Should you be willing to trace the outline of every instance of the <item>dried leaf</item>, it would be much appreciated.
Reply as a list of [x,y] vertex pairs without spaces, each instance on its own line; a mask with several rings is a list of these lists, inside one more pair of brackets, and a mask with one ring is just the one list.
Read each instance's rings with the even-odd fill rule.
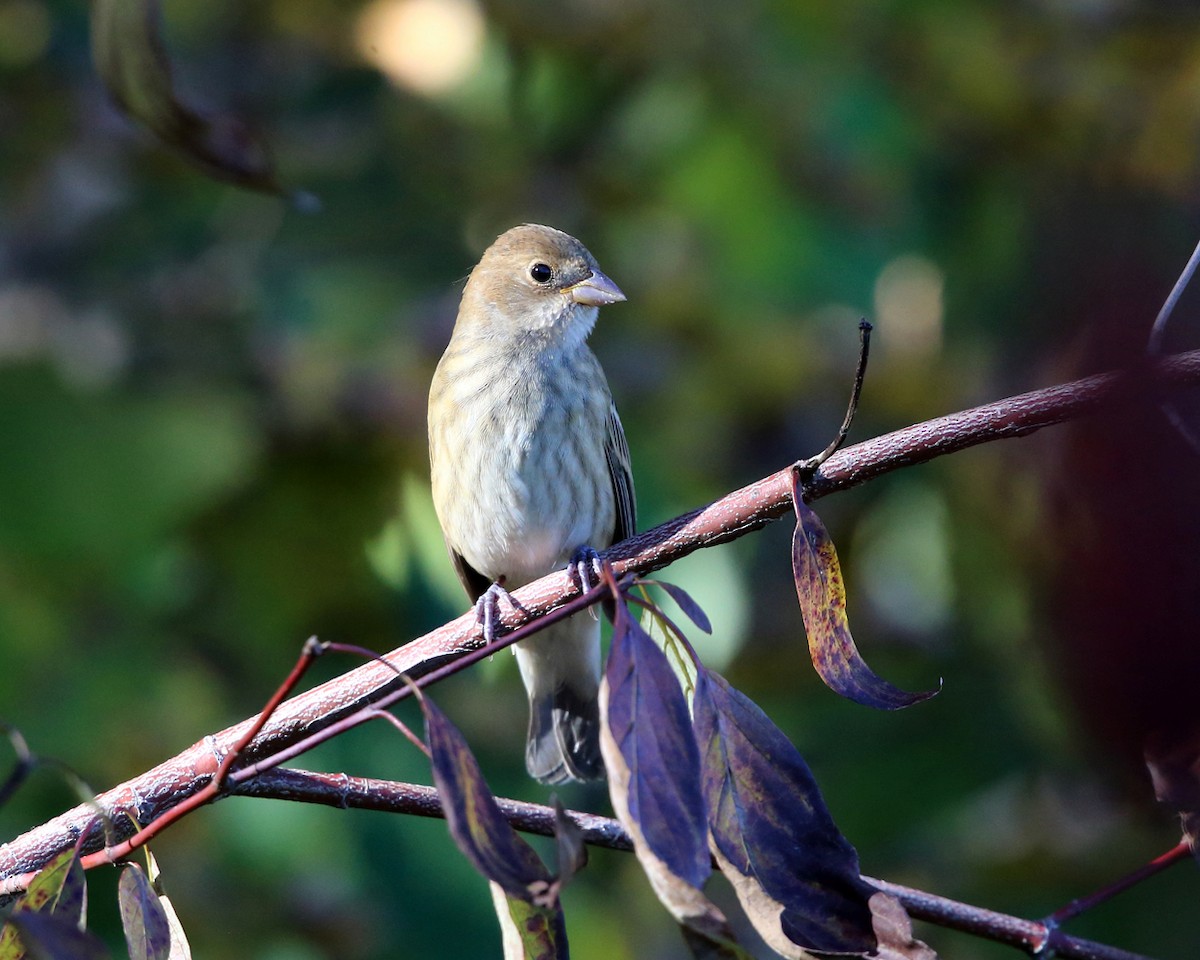
[[527,842],[520,837],[504,817],[484,779],[478,764],[461,734],[445,715],[426,697],[421,697],[435,783],[442,799],[449,829],[458,847],[487,879],[496,883],[510,896],[530,902],[545,891],[552,879],[550,873]]
[[142,868],[137,864],[131,863],[122,868],[118,888],[118,903],[123,928],[131,960],[169,960],[172,946],[172,931],[168,917]]
[[24,952],[8,953],[8,945],[0,945],[0,958],[28,958],[32,960],[107,960],[109,953],[101,940],[93,934],[79,928],[71,919],[52,913],[29,910],[17,910],[9,917],[6,930],[14,930],[17,938],[24,947]]
[[881,891],[870,896],[869,903],[872,913],[873,927],[878,943],[877,960],[938,960],[936,952],[925,943],[914,938],[911,921],[907,911],[898,899]]
[[494,905],[501,928],[504,960],[565,960],[570,956],[562,912],[559,907],[548,908],[535,906],[519,898],[509,897],[495,881],[489,883]]
[[175,92],[169,58],[162,38],[161,11],[158,0],[93,0],[91,16],[92,53],[99,74],[118,106],[167,145],[176,149],[215,177],[250,188],[275,193],[281,192],[264,145],[235,116],[207,114],[181,102]]
[[816,514],[802,499],[798,478],[793,489],[797,525],[793,539],[793,573],[814,667],[827,685],[841,695],[861,704],[881,709],[898,709],[931,698],[939,689],[916,693],[906,692],[876,675],[867,665],[856,648],[848,626],[845,588],[835,548],[824,525]]
[[875,890],[861,879],[856,851],[839,832],[801,755],[784,735],[757,706],[718,675],[701,668],[693,701],[695,733],[703,757],[703,784],[713,855],[733,885],[746,913],[770,947],[787,958],[805,957],[804,948],[825,953],[867,954],[876,947],[867,900]]

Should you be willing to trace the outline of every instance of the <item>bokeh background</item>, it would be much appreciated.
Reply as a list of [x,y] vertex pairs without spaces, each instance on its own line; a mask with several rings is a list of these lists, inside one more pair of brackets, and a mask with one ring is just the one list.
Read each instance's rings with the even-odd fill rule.
[[[424,433],[426,385],[452,324],[461,282],[492,237],[517,221],[546,221],[580,236],[630,299],[605,311],[593,339],[627,425],[643,529],[820,449],[841,420],[863,315],[878,324],[857,438],[1126,362],[1142,351],[1151,320],[1200,234],[1200,18],[1191,4],[1104,0],[699,3],[633,0],[369,0],[169,0],[165,26],[182,94],[253,121],[272,145],[282,182],[320,197],[319,214],[212,181],[133,127],[108,102],[89,61],[86,4],[61,0],[0,0],[0,717],[101,790],[257,710],[310,634],[387,650],[464,610],[429,504]],[[867,873],[1035,918],[1137,866],[1178,840],[1174,813],[1156,805],[1140,759],[1145,737],[1183,737],[1197,716],[1197,464],[1151,409],[975,450],[897,474],[817,504],[844,558],[857,641],[878,672],[913,689],[946,680],[936,699],[893,716],[839,701],[811,673],[790,578],[787,524],[686,560],[667,574],[699,597],[718,627],[703,654],[769,711],[803,750]],[[154,845],[197,957],[293,960],[498,956],[489,895],[436,822],[237,799],[193,815]],[[583,960],[683,956],[679,938],[630,857],[601,851],[565,897],[573,955]],[[474,746],[497,793],[546,801],[521,768],[526,705],[506,655],[434,691]],[[1197,871],[1185,863],[1073,923],[1068,930],[1167,960],[1196,956]],[[357,731],[303,760],[307,767],[429,782],[425,760],[383,725]],[[0,814],[0,838],[13,836],[75,802],[58,775],[43,771]],[[1008,949],[922,925],[941,954],[967,960],[1016,956]],[[93,922],[117,942],[112,876],[93,877]],[[567,805],[608,812],[603,789],[566,788]],[[1171,342],[1196,344],[1195,306],[1185,297]],[[321,677],[353,665],[323,661]]]

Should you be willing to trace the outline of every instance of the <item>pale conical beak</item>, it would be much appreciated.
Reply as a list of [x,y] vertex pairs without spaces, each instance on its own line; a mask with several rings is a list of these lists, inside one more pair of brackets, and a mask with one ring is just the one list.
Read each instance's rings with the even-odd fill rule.
[[570,287],[565,290],[576,303],[597,307],[626,300],[626,297],[613,281],[597,269],[593,271],[590,277]]

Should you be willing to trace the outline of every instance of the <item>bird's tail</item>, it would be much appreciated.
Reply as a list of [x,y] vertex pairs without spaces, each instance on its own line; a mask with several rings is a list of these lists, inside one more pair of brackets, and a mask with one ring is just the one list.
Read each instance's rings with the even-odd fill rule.
[[539,633],[515,647],[519,666],[529,695],[530,716],[525,763],[531,776],[544,783],[560,783],[572,780],[588,781],[602,779],[605,773],[599,745],[600,724],[598,703],[600,638],[599,623],[585,613],[574,616]]

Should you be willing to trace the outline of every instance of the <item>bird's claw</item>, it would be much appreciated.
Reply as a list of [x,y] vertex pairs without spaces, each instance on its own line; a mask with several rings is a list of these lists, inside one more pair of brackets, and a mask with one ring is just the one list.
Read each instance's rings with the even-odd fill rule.
[[599,552],[587,545],[583,545],[576,550],[569,561],[568,572],[573,582],[577,585],[581,592],[587,592],[601,583],[603,567]]
[[499,623],[499,604],[502,599],[515,609],[517,604],[499,580],[491,584],[485,592],[479,596],[475,604],[475,611],[477,622],[481,625],[484,644],[490,644],[495,640]]
[[[573,554],[568,564],[567,573],[582,593],[586,593],[601,583],[603,571],[603,563],[597,551],[588,545],[581,545]],[[594,607],[590,607],[589,612],[594,619],[598,618]]]

